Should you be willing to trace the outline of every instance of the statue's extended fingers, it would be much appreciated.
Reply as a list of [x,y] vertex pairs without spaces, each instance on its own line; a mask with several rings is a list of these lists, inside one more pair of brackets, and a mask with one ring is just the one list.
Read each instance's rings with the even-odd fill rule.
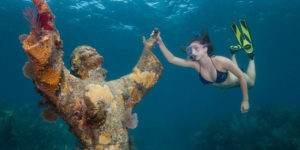
[[146,40],[144,36],[142,38],[144,45],[146,42]]
[[51,11],[47,3],[48,2],[46,2],[43,0],[33,0],[33,2],[38,11],[39,14],[46,13],[52,12]]

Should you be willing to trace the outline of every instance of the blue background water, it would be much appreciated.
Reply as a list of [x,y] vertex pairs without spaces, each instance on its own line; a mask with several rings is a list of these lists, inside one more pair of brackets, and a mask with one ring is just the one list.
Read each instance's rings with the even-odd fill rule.
[[[281,0],[228,0],[224,1],[214,0],[166,0],[162,1],[156,0],[91,0],[87,1],[73,0],[49,0],[48,4],[56,17],[56,26],[63,40],[65,65],[69,68],[69,57],[74,48],[80,45],[89,45],[95,48],[104,58],[103,68],[108,69],[107,80],[113,80],[129,73],[137,62],[143,49],[142,40],[143,35],[148,37],[154,28],[158,27],[165,43],[174,55],[185,58],[179,47],[185,44],[195,35],[204,30],[208,31],[215,48],[216,55],[230,56],[228,47],[233,44],[237,44],[229,25],[240,18],[246,18],[250,29],[256,55],[256,64],[257,78],[255,87],[249,90],[251,111],[258,107],[277,104],[299,108],[300,86],[299,72],[300,38],[300,1],[296,0],[285,1]],[[134,110],[138,115],[139,122],[138,127],[130,132],[134,137],[136,147],[143,150],[158,149],[189,149],[190,139],[203,119],[213,116],[225,116],[239,112],[241,97],[240,88],[228,89],[220,89],[202,84],[199,80],[197,74],[194,70],[175,66],[167,62],[157,47],[154,52],[164,66],[163,75],[156,85],[152,88]],[[1,72],[0,76],[1,84],[0,89],[1,93],[0,98],[19,105],[34,104],[41,98],[34,90],[34,86],[31,81],[23,76],[22,67],[27,60],[17,36],[29,32],[29,25],[24,18],[22,12],[27,5],[33,6],[29,0],[0,0],[0,64]],[[238,61],[241,68],[247,69],[248,57],[241,51],[237,56]],[[39,109],[33,107],[29,109]]]

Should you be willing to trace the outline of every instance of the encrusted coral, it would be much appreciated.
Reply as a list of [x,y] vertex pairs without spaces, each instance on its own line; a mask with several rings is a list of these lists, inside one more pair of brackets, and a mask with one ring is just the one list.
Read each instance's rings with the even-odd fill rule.
[[32,1],[37,8],[39,14],[41,14],[49,12],[50,9],[49,8],[47,3],[43,0],[32,0]]
[[102,133],[99,137],[99,143],[102,144],[109,144],[111,141],[111,134],[109,133]]
[[94,105],[97,105],[97,101],[103,100],[107,105],[110,105],[112,102],[113,96],[111,92],[109,87],[106,85],[103,86],[94,84],[90,84],[86,86],[85,91],[86,89],[85,95],[90,102]]
[[58,120],[58,117],[56,113],[52,110],[48,108],[46,108],[42,111],[41,115],[44,119],[45,121],[50,122],[54,122]]
[[124,118],[124,123],[127,128],[134,129],[136,128],[138,124],[138,120],[137,113],[131,114],[131,109],[129,109],[125,112],[124,116],[125,120]]
[[[89,72],[86,71],[91,70],[98,67],[99,66],[101,66],[103,62],[103,57],[99,55],[95,49],[89,46],[79,46],[72,52],[71,59],[71,70],[74,75],[84,80],[84,79],[88,78],[88,76]],[[103,76],[105,77],[106,70],[105,69],[101,69],[102,75]]]
[[142,84],[147,88],[151,87],[156,82],[152,82],[154,79],[154,81],[158,79],[157,73],[156,75],[154,72],[150,71],[149,73],[148,71],[142,72],[136,67],[133,69],[133,73],[130,75],[130,79],[133,80],[138,83]]
[[26,62],[25,65],[24,64],[22,71],[23,69],[24,76],[30,79],[33,79],[33,69],[30,63],[28,62]]

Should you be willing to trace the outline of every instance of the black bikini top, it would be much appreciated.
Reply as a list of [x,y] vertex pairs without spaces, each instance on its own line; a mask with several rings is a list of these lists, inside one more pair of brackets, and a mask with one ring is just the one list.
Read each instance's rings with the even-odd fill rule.
[[[211,58],[210,58],[214,66],[214,67],[216,70],[217,75],[215,83],[219,83],[223,82],[227,79],[228,73],[229,72],[222,72],[217,70],[216,67]],[[202,76],[199,72],[199,77],[202,83],[205,84],[211,84],[214,82],[208,81],[202,77]],[[201,67],[200,68],[201,70]]]

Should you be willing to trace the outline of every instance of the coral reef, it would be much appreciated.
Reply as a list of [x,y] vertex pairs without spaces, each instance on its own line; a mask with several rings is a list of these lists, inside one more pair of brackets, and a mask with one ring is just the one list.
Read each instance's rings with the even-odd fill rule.
[[[56,149],[73,150],[76,146],[80,145],[76,140],[74,136],[66,129],[68,129],[63,120],[59,120],[54,123],[48,123],[44,121],[39,115],[40,110],[34,105],[14,104],[9,103],[10,106],[0,106],[0,150],[14,150],[18,149],[27,150],[58,150]],[[2,101],[0,99],[0,104]]]
[[[20,38],[23,45],[23,49],[27,53],[29,60],[24,68],[24,72],[25,76],[32,79],[38,92],[44,97],[39,104],[47,108],[42,114],[48,121],[52,121],[56,120],[53,112],[62,117],[69,127],[69,129],[76,137],[82,145],[82,149],[113,150],[129,150],[128,127],[135,128],[137,123],[137,115],[128,115],[137,103],[139,103],[148,90],[153,87],[161,75],[162,67],[159,61],[151,51],[155,44],[156,35],[154,35],[147,40],[143,37],[144,50],[137,64],[131,73],[113,81],[106,81],[105,76],[106,70],[102,68],[103,58],[95,49],[89,46],[80,46],[75,49],[71,57],[71,71],[66,69],[62,60],[63,55],[62,44],[59,34],[55,26],[54,17],[45,0],[32,0],[37,10],[37,18],[31,9],[27,10],[27,19],[31,24],[31,32],[28,36],[22,35]],[[38,26],[38,30],[32,27]]]
[[14,120],[13,116],[13,112],[11,111],[2,111],[4,112],[0,112],[0,143],[0,148],[1,150],[1,145],[5,145],[6,144],[11,145],[15,144],[15,142],[13,138],[13,129],[12,124]]
[[259,109],[255,112],[252,112],[246,115],[234,115],[233,117],[226,119],[216,119],[208,121],[202,128],[201,130],[197,132],[194,138],[196,143],[195,149],[216,150],[281,150],[285,149],[294,150],[300,150],[300,115],[298,111],[286,108],[278,107],[274,107],[270,108]]

